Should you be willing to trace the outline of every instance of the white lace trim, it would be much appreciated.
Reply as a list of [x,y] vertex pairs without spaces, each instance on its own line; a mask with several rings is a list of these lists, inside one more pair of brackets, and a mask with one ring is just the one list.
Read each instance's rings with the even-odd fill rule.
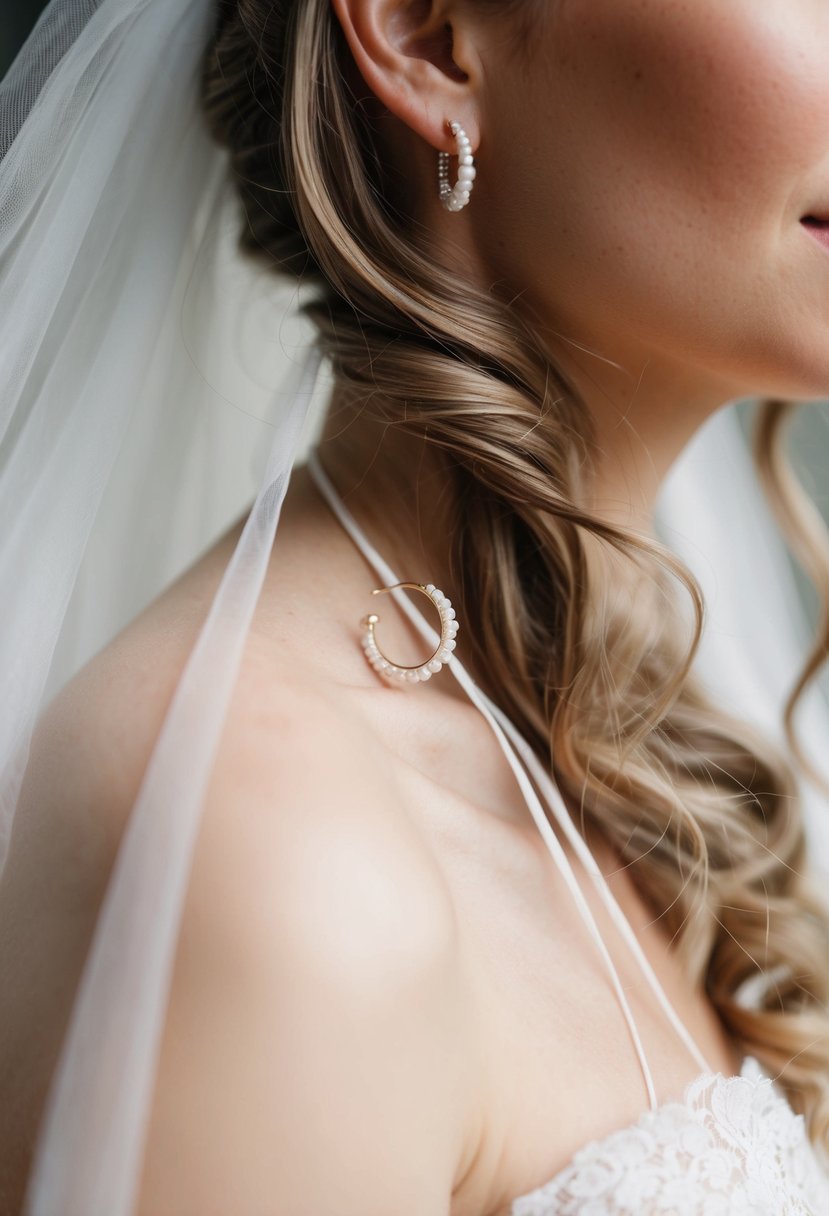
[[586,1145],[576,1153],[569,1165],[542,1187],[513,1201],[510,1216],[825,1216],[829,1211],[829,1175],[822,1168],[808,1138],[802,1114],[795,1114],[782,1092],[749,1055],[737,1076],[704,1073],[688,1085],[682,1098],[645,1112],[635,1124]]

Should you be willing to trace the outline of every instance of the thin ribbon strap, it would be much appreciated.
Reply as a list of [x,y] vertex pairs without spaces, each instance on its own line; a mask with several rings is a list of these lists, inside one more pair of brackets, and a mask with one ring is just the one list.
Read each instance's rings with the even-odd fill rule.
[[[658,1105],[653,1079],[637,1026],[613,962],[565,853],[545,814],[535,790],[485,696],[453,652],[448,667],[489,724],[514,774],[539,831],[553,858],[605,963],[630,1032],[645,1080],[650,1108],[654,1111]],[[401,581],[363,533],[341,499],[319,461],[316,449],[311,449],[308,456],[308,468],[318,487],[334,513],[381,580],[390,586]],[[389,592],[396,599],[401,609],[430,646],[437,645],[438,634],[399,589]]]
[[506,715],[483,691],[479,690],[482,697],[487,697],[491,710],[519,751],[541,787],[557,820],[586,868],[613,920],[640,966],[661,1007],[700,1068],[707,1073],[715,1072],[667,997],[628,920],[618,903],[587,845],[564,807],[560,792],[536,754]]

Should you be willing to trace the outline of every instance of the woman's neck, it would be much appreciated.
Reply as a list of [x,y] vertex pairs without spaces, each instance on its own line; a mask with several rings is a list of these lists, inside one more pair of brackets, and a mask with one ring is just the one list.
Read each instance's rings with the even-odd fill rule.
[[456,516],[454,484],[445,454],[423,437],[411,434],[389,422],[370,417],[367,411],[346,414],[333,400],[319,445],[320,460],[348,509],[401,579],[430,582],[444,589],[451,599],[453,581],[450,561],[451,535]]

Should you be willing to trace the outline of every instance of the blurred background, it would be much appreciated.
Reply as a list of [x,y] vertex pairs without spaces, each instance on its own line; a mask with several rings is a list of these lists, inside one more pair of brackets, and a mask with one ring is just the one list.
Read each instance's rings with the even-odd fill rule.
[[45,5],[41,0],[0,0],[0,77],[4,76],[18,49],[28,34]]

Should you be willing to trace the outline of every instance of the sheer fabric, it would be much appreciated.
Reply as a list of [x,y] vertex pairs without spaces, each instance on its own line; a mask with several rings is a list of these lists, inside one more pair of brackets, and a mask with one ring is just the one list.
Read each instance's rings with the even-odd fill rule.
[[[26,1207],[31,1216],[126,1216],[133,1211],[172,962],[205,788],[292,466],[307,443],[327,387],[317,347],[295,316],[298,292],[244,263],[233,245],[240,218],[225,154],[211,143],[202,120],[198,91],[200,59],[216,15],[213,0],[52,0],[0,88],[0,515],[0,867],[14,864],[14,823],[35,723],[53,694],[253,500],[253,505],[157,739],[110,881],[44,1117]],[[721,427],[731,435],[725,458],[722,436],[702,437],[694,460],[667,493],[675,537],[705,555],[717,593],[715,610],[733,608],[735,651],[746,645],[745,675],[776,651],[789,678],[804,647],[793,605],[747,594],[771,563],[774,581],[788,585],[787,560],[762,529],[746,528],[745,566],[733,580],[729,538],[713,549],[690,532],[700,493],[734,529],[756,518],[753,499],[724,502],[725,487],[752,475],[733,420],[723,413]],[[748,714],[756,705],[755,688],[732,684],[731,693]],[[708,469],[721,458],[729,460],[727,479],[710,484]],[[824,705],[810,706],[815,737],[825,737]],[[771,703],[780,690],[763,678]],[[751,611],[756,631],[742,632]],[[829,856],[822,837],[817,860]]]
[[0,519],[0,601],[4,604],[0,643],[0,867],[14,861],[13,824],[35,721],[51,695],[251,502],[256,500],[171,705],[131,816],[105,898],[42,1126],[27,1208],[31,1213],[115,1216],[132,1210],[180,915],[207,777],[319,369],[320,356],[306,329],[290,325],[289,297],[234,253],[240,215],[225,157],[208,138],[197,94],[201,57],[216,14],[206,0],[54,0],[0,87],[0,337]]

